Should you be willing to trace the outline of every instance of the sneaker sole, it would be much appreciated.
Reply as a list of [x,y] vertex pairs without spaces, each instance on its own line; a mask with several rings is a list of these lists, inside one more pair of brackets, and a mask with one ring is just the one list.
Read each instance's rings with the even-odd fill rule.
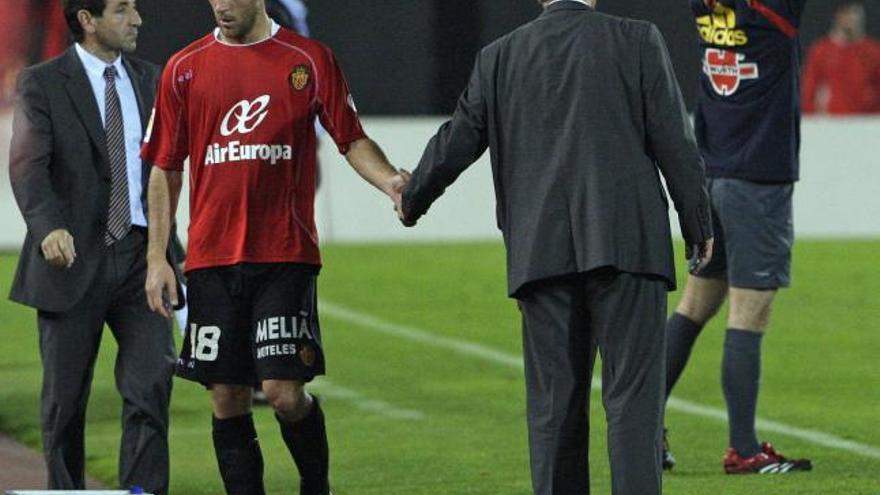
[[812,471],[812,464],[808,461],[784,461],[786,462],[773,463],[762,467],[756,471],[748,470],[741,471],[730,469],[725,466],[725,472],[730,475],[757,474],[784,474],[796,472]]

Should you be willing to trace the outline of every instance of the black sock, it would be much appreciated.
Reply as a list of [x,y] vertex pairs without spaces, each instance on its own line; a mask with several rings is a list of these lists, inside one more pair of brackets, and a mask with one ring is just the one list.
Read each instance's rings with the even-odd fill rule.
[[677,382],[686,365],[695,341],[702,330],[703,326],[676,312],[668,320],[666,328],[667,349],[666,354],[666,397],[668,398],[672,389]]
[[263,461],[251,413],[245,415],[226,419],[213,418],[213,441],[219,468],[227,494],[232,495],[263,495],[265,492],[263,484]]
[[313,398],[311,410],[306,417],[294,423],[289,422],[276,414],[283,438],[299,470],[301,479],[301,495],[327,495],[329,491],[328,471],[329,459],[329,451],[323,413],[317,398]]
[[728,411],[730,435],[730,445],[743,457],[751,457],[761,452],[755,429],[756,411],[761,369],[761,344],[763,335],[760,333],[730,328],[726,332],[722,370],[722,384]]

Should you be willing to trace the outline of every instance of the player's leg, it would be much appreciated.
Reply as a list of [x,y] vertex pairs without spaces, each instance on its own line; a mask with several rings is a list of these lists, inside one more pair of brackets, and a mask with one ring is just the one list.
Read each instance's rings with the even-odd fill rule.
[[[718,311],[725,299],[728,287],[727,280],[727,266],[724,230],[716,210],[717,205],[713,202],[713,211],[714,251],[712,259],[697,275],[688,275],[682,297],[676,309],[668,319],[666,325],[665,397],[668,398],[688,363],[693,346],[705,325]],[[666,429],[662,441],[663,468],[670,471],[676,464],[675,456],[671,455]],[[710,196],[715,181],[709,181]]]
[[197,270],[188,274],[189,320],[177,368],[178,376],[204,384],[210,391],[212,403],[212,438],[220,474],[227,494],[263,495],[264,491],[263,482],[263,460],[251,412],[251,386],[256,380],[251,350],[250,302],[247,296],[243,271],[241,265]]
[[704,326],[716,314],[723,303],[727,294],[727,264],[725,227],[719,209],[724,206],[714,192],[718,181],[712,180],[707,183],[711,201],[714,238],[714,251],[712,259],[697,275],[688,275],[682,297],[675,311],[667,320],[666,331],[667,342],[666,361],[666,396],[667,399],[687,364],[693,346]]
[[718,194],[726,206],[724,222],[728,239],[727,249],[730,290],[730,311],[725,339],[722,369],[722,384],[728,409],[730,436],[730,447],[725,458],[725,470],[730,473],[787,472],[812,468],[808,460],[788,460],[777,453],[767,444],[760,444],[755,430],[756,414],[761,371],[762,341],[769,324],[772,305],[778,289],[789,286],[791,251],[793,240],[792,208],[791,203],[793,188],[792,184],[763,184],[726,178]]
[[658,445],[662,432],[664,347],[665,335],[662,331],[667,301],[667,282],[663,279],[628,273],[613,273],[606,277],[598,277],[588,280],[586,300],[590,317],[590,331],[595,336],[602,359],[602,395],[608,422],[608,443],[612,481],[612,494],[617,495],[659,495],[661,491],[661,453]]
[[244,494],[251,495],[260,495],[264,493],[263,482],[263,460],[251,411],[251,399],[252,389],[250,385],[214,384],[210,387],[213,413],[212,426],[212,438],[219,469],[227,494],[232,495]]
[[702,276],[688,276],[682,298],[675,311],[667,321],[666,328],[667,342],[666,365],[666,387],[665,392],[667,399],[676,384],[688,362],[695,341],[708,321],[717,314],[727,295],[728,289],[727,281],[723,278],[710,278]]
[[767,328],[772,304],[777,290],[764,290],[731,288],[728,327],[725,337],[722,370],[722,384],[728,410],[730,437],[730,444],[742,457],[752,457],[761,451],[755,428],[755,420],[760,378],[762,337]]
[[304,382],[296,380],[267,380],[262,382],[269,404],[274,408],[283,439],[288,448],[301,475],[301,494],[306,495],[318,494],[323,495],[329,492],[329,450],[324,415],[318,400],[313,396],[306,392]]
[[533,494],[538,495],[589,493],[588,447],[589,443],[589,401],[592,370],[596,351],[595,343],[590,337],[581,282],[574,281],[547,283],[527,290],[519,296],[519,306],[522,313],[528,431]]
[[312,267],[294,264],[268,264],[252,267],[258,291],[255,295],[252,332],[253,352],[257,375],[269,402],[274,408],[284,441],[300,473],[302,495],[327,495],[329,491],[329,452],[324,415],[319,402],[306,391],[305,384],[324,372],[324,360],[317,309],[316,270]]

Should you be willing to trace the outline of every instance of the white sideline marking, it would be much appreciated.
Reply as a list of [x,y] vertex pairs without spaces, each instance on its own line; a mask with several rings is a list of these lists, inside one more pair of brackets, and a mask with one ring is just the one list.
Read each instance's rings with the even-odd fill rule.
[[350,402],[358,408],[362,410],[377,413],[393,419],[406,420],[422,420],[426,416],[420,411],[400,408],[381,400],[369,398],[358,392],[332,383],[325,378],[321,377],[314,381],[312,386],[317,390],[319,394],[327,398],[344,400]]
[[[827,447],[847,451],[871,458],[880,459],[880,448],[849,440],[819,431],[800,428],[769,420],[758,418],[756,424],[758,429],[797,438],[808,442]],[[666,406],[674,410],[685,413],[719,420],[727,423],[727,411],[717,408],[709,407],[674,397],[670,397]]]
[[[480,344],[442,336],[417,328],[392,323],[370,315],[322,300],[319,304],[320,311],[324,315],[371,330],[458,352],[458,353],[513,368],[522,369],[523,365],[522,357],[507,353]],[[762,430],[800,439],[807,442],[826,447],[846,451],[866,457],[880,459],[880,448],[846,439],[819,431],[800,428],[773,421],[758,418],[757,427]],[[688,414],[727,422],[727,414],[725,410],[671,397],[666,405],[669,409]],[[601,380],[594,378],[591,387],[596,390],[601,389]]]

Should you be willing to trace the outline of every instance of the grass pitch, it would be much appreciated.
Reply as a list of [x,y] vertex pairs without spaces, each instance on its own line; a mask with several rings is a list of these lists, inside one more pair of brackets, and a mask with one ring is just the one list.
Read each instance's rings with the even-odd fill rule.
[[[328,378],[316,382],[313,389],[324,395],[331,446],[332,480],[339,495],[404,494],[526,494],[530,492],[524,411],[524,384],[517,360],[521,350],[519,316],[514,304],[505,297],[504,252],[500,244],[327,246],[324,250],[325,268],[319,280],[322,327],[328,360]],[[793,287],[780,293],[764,348],[763,384],[758,413],[762,418],[880,448],[880,434],[875,427],[880,410],[880,303],[876,302],[880,289],[880,241],[798,241],[795,251]],[[776,433],[761,434],[789,455],[813,458],[814,472],[764,477],[730,477],[722,474],[720,462],[726,443],[726,424],[719,420],[670,409],[667,420],[679,466],[664,478],[666,494],[880,495],[880,459]],[[0,302],[0,429],[37,449],[40,439],[38,415],[40,368],[33,310],[4,301]],[[172,493],[190,495],[223,493],[210,441],[210,408],[207,393],[195,384],[176,379],[171,414]],[[91,396],[87,434],[88,471],[113,487],[118,449],[120,400],[113,387],[112,370],[116,344],[106,331]],[[719,384],[723,318],[709,325],[695,348],[691,362],[676,391],[676,397],[715,409],[725,407]],[[296,493],[297,475],[269,409],[256,409],[256,419],[266,463],[266,487],[270,494]],[[603,414],[599,394],[592,394],[591,465],[593,493],[610,493]],[[15,256],[0,256],[0,294],[7,294],[14,270]]]

